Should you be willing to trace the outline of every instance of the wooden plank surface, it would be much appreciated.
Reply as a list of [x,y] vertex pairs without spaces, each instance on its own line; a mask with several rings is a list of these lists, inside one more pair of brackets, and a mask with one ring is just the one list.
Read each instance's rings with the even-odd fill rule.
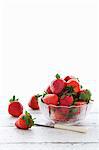
[[[78,133],[70,131],[56,129],[40,127],[33,127],[29,130],[26,131],[17,129],[14,124],[17,118],[14,118],[10,116],[7,112],[7,104],[6,107],[1,107],[2,109],[0,117],[1,120],[0,125],[0,150],[19,150],[19,149],[23,150],[27,150],[27,149],[31,150],[35,148],[37,150],[47,150],[45,149],[51,150],[56,148],[57,146],[57,150],[67,149],[70,150],[94,150],[94,149],[97,150],[99,149],[99,112],[97,111],[92,111],[86,118],[85,122],[81,124],[84,125],[82,126],[88,127],[88,131],[86,134]],[[40,119],[42,115],[40,111],[32,111],[31,109],[27,108],[27,109],[33,116],[40,117]]]
[[25,143],[21,144],[7,144],[3,145],[5,144],[0,144],[0,150],[35,150],[33,149],[38,150],[54,150],[52,149],[57,150],[55,149],[60,150],[99,150],[99,144],[94,144],[96,143],[91,144],[87,143],[89,144],[82,144],[84,143],[78,144],[65,144],[57,143],[53,144],[47,143],[34,144],[30,143],[27,144]]
[[0,137],[0,143],[18,143],[23,143],[21,142],[30,143],[40,143],[44,142],[51,143],[59,142],[66,143],[95,143],[93,142],[98,143],[99,141],[99,127],[92,128],[92,126],[86,134],[78,133],[70,131],[66,131],[57,129],[53,129],[40,127],[35,127],[27,131],[20,130],[14,127],[1,127],[0,130],[0,135],[3,135],[1,136]]

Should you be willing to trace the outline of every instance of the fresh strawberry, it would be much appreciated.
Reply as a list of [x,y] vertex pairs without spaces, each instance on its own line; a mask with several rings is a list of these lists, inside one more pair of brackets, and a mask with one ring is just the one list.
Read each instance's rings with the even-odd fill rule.
[[66,116],[66,114],[67,116],[69,112],[69,108],[67,107],[61,107],[60,110],[60,112]]
[[57,105],[58,103],[58,96],[55,94],[46,94],[43,98],[42,100],[44,100],[42,101],[48,105],[51,104],[53,105]]
[[66,82],[71,79],[74,79],[79,82],[79,79],[73,76],[66,76],[64,79]]
[[75,79],[74,78],[73,76],[66,76],[64,79],[66,82],[71,79]]
[[50,88],[50,86],[48,86],[45,92],[49,93],[47,94],[52,94],[52,92]]
[[18,119],[15,123],[15,126],[20,129],[27,130],[27,129],[32,127],[34,124],[34,119],[31,118],[33,117],[29,114],[31,113],[29,113],[26,111],[25,110],[25,114],[20,115]]
[[34,110],[39,110],[38,98],[41,96],[43,96],[38,94],[33,96],[32,96],[28,104],[28,106]]
[[57,122],[58,121],[62,121],[63,123],[66,119],[66,116],[59,111],[61,110],[56,109],[56,111],[52,113],[50,117],[51,117],[51,119]]
[[[82,101],[78,101],[74,103],[75,107],[70,108],[72,109],[72,113],[73,115],[77,115],[80,114],[81,111],[83,106],[81,105],[86,105],[86,102]],[[76,108],[76,106],[77,106],[77,107]]]
[[80,85],[78,81],[74,79],[71,79],[67,81],[67,88],[72,90],[69,92],[76,92],[76,93],[80,91]]
[[64,80],[63,79],[64,83],[64,89],[67,85],[67,82]]
[[76,106],[85,105],[87,103],[83,101],[78,101],[74,103]]
[[13,116],[15,117],[19,117],[23,112],[23,107],[21,103],[17,101],[19,100],[14,97],[16,96],[13,96],[13,98],[9,100],[10,103],[8,107],[8,113]]
[[67,96],[69,95],[65,96],[64,96],[60,98],[60,106],[68,106],[72,105],[73,101],[73,97],[71,96]]
[[56,79],[51,83],[50,88],[52,92],[52,93],[57,94],[58,94],[64,89],[65,85],[65,83],[63,79],[61,79],[59,74],[56,74],[56,78],[58,79]]
[[81,90],[79,93],[79,100],[85,101],[86,103],[90,103],[89,102],[91,99],[91,92],[87,89],[85,90]]

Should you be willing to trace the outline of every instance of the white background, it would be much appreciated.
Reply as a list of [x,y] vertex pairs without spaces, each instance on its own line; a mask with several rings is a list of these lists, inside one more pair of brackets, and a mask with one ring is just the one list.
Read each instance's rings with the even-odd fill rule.
[[66,75],[73,75],[79,77],[83,86],[87,88],[91,89],[93,96],[97,103],[99,101],[98,90],[98,52],[98,5],[98,1],[94,0],[48,0],[50,1],[42,0],[0,0],[0,37],[1,41],[0,50],[0,93],[1,99],[3,98],[7,101],[15,93],[20,99],[28,101],[32,94],[34,94],[43,91],[54,77],[55,73],[60,73],[63,77]]

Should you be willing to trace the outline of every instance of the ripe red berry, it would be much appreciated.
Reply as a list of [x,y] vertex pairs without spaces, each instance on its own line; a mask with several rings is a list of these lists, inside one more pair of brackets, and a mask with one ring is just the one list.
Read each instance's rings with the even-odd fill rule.
[[14,95],[12,99],[10,99],[10,103],[8,107],[8,113],[13,116],[15,117],[19,117],[23,112],[23,107],[21,103],[17,101],[19,100],[14,98],[16,97]]
[[52,104],[53,105],[57,105],[58,103],[58,96],[55,94],[46,94],[43,99],[43,102],[47,104],[47,105]]
[[72,105],[73,101],[73,97],[71,96],[64,96],[64,98],[60,98],[60,106],[68,106]]
[[50,86],[50,88],[52,92],[52,93],[57,94],[61,93],[61,92],[64,88],[65,87],[65,83],[63,79],[60,79],[60,77],[57,73],[56,78],[58,78],[53,81],[52,82]]

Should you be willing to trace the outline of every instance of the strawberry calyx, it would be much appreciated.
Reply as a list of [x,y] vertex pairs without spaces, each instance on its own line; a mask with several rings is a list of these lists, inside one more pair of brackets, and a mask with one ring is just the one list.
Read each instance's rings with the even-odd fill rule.
[[79,78],[74,78],[79,82],[80,82]]
[[31,114],[26,111],[25,110],[25,114],[26,115],[22,116],[22,119],[26,121],[26,125],[29,127],[32,127],[34,124],[34,120],[37,118],[32,118]]
[[35,94],[35,97],[38,101],[38,98],[42,96],[41,94],[37,94],[36,96]]
[[83,87],[81,84],[80,86],[81,90]]
[[43,98],[48,94],[45,90],[42,95]]
[[13,95],[13,97],[8,101],[11,102],[18,101],[20,99],[16,99],[15,95]]
[[57,73],[55,77],[57,78],[55,79],[60,79],[60,75]]
[[68,86],[64,89],[68,92],[66,93],[73,93],[74,91],[74,87],[72,86]]

